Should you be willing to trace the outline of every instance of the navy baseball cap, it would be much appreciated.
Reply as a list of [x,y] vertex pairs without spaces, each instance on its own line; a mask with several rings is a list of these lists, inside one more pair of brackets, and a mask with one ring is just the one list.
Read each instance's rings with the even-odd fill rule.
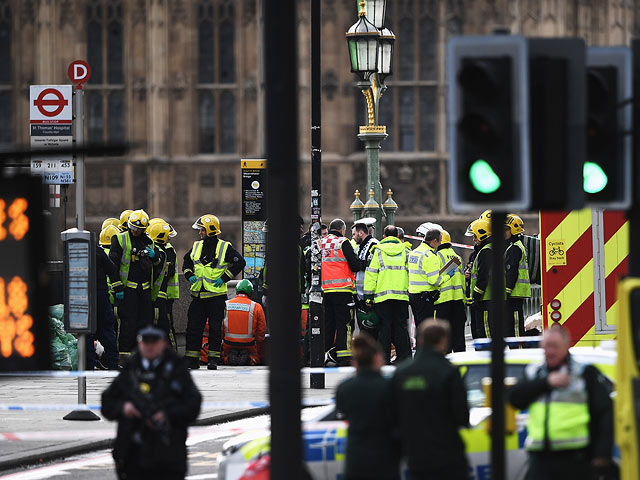
[[162,330],[153,326],[147,326],[140,330],[137,337],[138,342],[146,342],[150,343],[166,339],[166,333]]

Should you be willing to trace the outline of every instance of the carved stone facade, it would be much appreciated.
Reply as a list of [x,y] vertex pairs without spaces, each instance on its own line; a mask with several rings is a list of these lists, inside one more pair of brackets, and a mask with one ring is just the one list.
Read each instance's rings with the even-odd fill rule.
[[[240,158],[263,156],[263,89],[260,59],[262,40],[261,0],[0,0],[0,58],[11,58],[10,74],[0,75],[0,137],[0,144],[28,145],[28,86],[34,84],[67,84],[67,64],[80,57],[91,61],[95,76],[86,87],[87,136],[98,141],[126,141],[134,146],[127,158],[87,160],[87,225],[96,230],[104,217],[117,215],[124,208],[144,208],[153,216],[164,216],[180,231],[176,244],[182,254],[194,239],[190,226],[198,215],[208,212],[219,215],[225,237],[237,244],[240,240]],[[385,192],[390,187],[399,206],[395,222],[410,229],[427,220],[442,222],[458,239],[470,218],[450,215],[447,208],[446,183],[445,43],[449,34],[488,34],[496,24],[509,27],[513,33],[546,36],[580,36],[593,45],[628,44],[640,24],[640,0],[389,0],[388,23],[398,36],[393,76],[388,79],[389,90],[381,100],[381,117],[391,135],[381,146],[381,177]],[[349,206],[355,189],[365,192],[365,153],[355,134],[364,116],[363,101],[348,66],[344,32],[356,19],[356,3],[352,0],[323,0],[322,63],[323,123],[323,206],[325,219],[350,218]],[[310,178],[310,74],[309,1],[299,0],[300,127],[301,193],[300,212],[307,215]],[[74,188],[68,189],[67,218],[70,225],[74,221]],[[535,222],[530,222],[528,231],[535,231]]]

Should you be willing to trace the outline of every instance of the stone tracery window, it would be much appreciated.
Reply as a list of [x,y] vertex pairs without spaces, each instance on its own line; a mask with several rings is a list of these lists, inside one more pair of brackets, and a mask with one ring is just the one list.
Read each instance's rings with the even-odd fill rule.
[[229,0],[199,0],[197,6],[198,58],[198,83],[197,87],[198,115],[198,153],[233,153],[237,151],[236,128],[236,109],[237,81],[235,48],[236,16],[236,2]]
[[125,4],[124,0],[86,0],[86,11],[87,60],[93,70],[90,81],[86,86],[86,114],[88,129],[88,142],[113,142],[120,143],[125,141],[125,102],[124,89],[125,77],[123,57],[124,49],[123,19]]

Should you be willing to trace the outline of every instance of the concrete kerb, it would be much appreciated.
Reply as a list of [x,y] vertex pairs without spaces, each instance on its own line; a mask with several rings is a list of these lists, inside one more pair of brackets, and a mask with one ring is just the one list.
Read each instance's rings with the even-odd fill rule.
[[[35,452],[19,453],[9,455],[4,458],[0,459],[0,472],[26,466],[30,466],[61,459],[72,456],[110,448],[111,448],[115,439],[112,438],[92,441],[79,441],[59,446],[55,446],[43,447],[39,450]],[[191,426],[205,426],[216,425],[244,419],[269,413],[269,408],[254,408],[214,415],[204,415],[195,421]]]

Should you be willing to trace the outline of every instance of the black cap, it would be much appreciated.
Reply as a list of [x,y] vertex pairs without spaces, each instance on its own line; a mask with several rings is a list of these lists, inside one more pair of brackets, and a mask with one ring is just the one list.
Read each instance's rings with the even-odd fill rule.
[[166,339],[166,334],[164,331],[153,326],[147,326],[142,329],[138,332],[137,341],[148,342],[150,343],[153,342]]

